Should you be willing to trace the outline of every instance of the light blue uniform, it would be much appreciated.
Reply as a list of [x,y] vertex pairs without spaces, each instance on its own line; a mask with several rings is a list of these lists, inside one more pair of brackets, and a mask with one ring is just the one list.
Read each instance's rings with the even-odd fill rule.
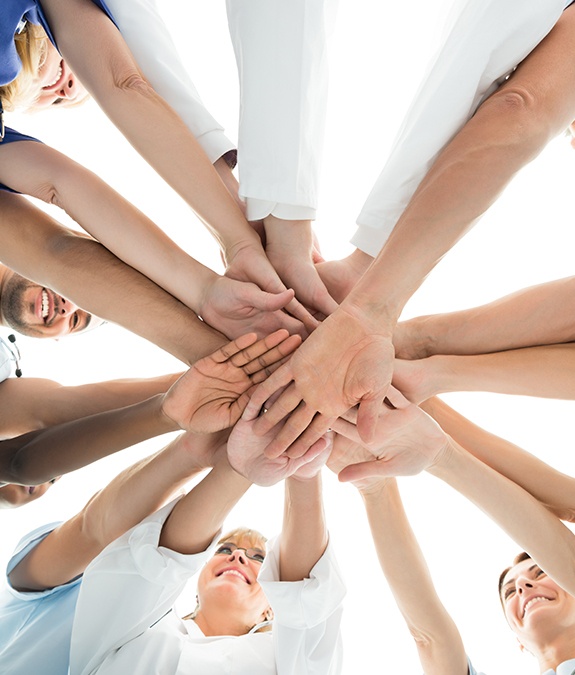
[[[64,675],[68,674],[70,641],[74,614],[80,587],[81,576],[66,584],[45,591],[33,592],[20,592],[13,589],[7,580],[7,587],[0,591],[0,670],[3,675],[19,675],[36,673],[44,675]],[[22,539],[8,563],[7,576],[25,556],[60,524],[52,523],[37,528]]]

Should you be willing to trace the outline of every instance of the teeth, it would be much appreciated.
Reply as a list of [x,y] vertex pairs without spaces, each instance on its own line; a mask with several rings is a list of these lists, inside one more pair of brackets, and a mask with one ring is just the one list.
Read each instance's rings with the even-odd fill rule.
[[55,78],[51,83],[47,84],[44,88],[49,88],[56,84],[60,79],[62,75],[62,67],[61,64],[58,68],[58,70],[57,74]]
[[544,597],[539,596],[531,599],[527,602],[524,608],[523,613],[524,617],[526,613],[529,608],[534,604],[538,602],[547,601],[549,601],[549,599]]
[[219,576],[228,575],[232,575],[236,576],[240,578],[244,581],[246,581],[245,577],[239,572],[235,570],[226,570]]
[[49,300],[47,291],[44,289],[42,289],[42,305],[41,307],[42,317],[44,320],[48,317],[49,311]]

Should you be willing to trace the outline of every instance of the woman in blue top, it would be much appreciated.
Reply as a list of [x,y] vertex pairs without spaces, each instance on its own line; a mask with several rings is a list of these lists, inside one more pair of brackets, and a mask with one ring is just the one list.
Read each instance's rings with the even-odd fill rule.
[[[232,275],[240,280],[253,279],[262,288],[278,293],[276,297],[259,295],[259,301],[253,293],[257,290],[251,287],[251,299],[246,302],[245,289],[239,290],[243,315],[253,318],[254,304],[265,311],[276,311],[276,321],[289,328],[301,331],[300,325],[278,314],[277,310],[288,303],[291,311],[304,317],[267,261],[259,239],[247,222],[233,198],[227,191],[210,161],[184,123],[155,91],[143,76],[117,28],[105,3],[77,0],[67,3],[65,13],[60,3],[50,0],[41,4],[32,0],[11,0],[4,5],[0,17],[0,84],[7,85],[22,77],[21,71],[40,65],[39,80],[42,103],[57,102],[66,90],[72,99],[81,91],[75,73],[106,113],[132,144],[192,207],[200,218],[216,233]],[[201,310],[187,292],[175,289],[171,277],[174,264],[189,269],[190,260],[184,261],[171,242],[158,231],[142,257],[135,261],[128,241],[133,240],[122,225],[109,241],[83,221],[95,215],[93,209],[76,210],[92,194],[92,207],[102,200],[102,184],[88,188],[84,185],[88,173],[65,158],[36,143],[11,148],[9,142],[23,139],[19,134],[7,132],[0,149],[3,154],[1,182],[14,191],[27,193],[62,206],[108,247],[113,249],[112,241],[123,249],[114,252],[201,314]],[[24,35],[26,42],[19,52],[33,51],[43,28],[48,38],[42,41],[41,56],[30,59],[26,67],[14,43]],[[107,214],[101,212],[94,218],[102,224],[114,209],[110,209]],[[198,268],[200,276],[195,279],[203,284],[206,270]],[[162,256],[163,251],[163,272],[158,272],[156,264]],[[189,289],[192,278],[188,276],[180,285]],[[127,234],[122,243],[117,238],[118,230]],[[7,88],[0,91],[6,103]],[[37,175],[30,181],[31,168]],[[75,177],[74,187],[68,183]]]

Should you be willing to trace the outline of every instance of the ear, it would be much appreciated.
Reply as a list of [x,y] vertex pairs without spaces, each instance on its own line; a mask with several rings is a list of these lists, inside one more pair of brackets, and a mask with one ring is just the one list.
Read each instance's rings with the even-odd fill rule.
[[266,621],[272,621],[274,618],[274,613],[272,608],[271,607],[269,605],[265,612],[264,617]]

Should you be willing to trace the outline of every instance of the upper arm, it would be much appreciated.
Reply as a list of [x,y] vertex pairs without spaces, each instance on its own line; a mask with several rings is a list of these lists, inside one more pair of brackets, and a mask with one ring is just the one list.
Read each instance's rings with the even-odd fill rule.
[[83,573],[86,567],[99,552],[98,546],[85,532],[83,525],[83,511],[58,527],[43,539],[10,573],[9,578],[12,587],[21,591],[35,591],[49,589],[66,583]]
[[47,379],[27,378],[23,379],[17,378],[10,378],[0,383],[0,439],[11,438],[31,431],[44,428],[46,417],[53,403],[52,394],[62,386],[58,383]]

